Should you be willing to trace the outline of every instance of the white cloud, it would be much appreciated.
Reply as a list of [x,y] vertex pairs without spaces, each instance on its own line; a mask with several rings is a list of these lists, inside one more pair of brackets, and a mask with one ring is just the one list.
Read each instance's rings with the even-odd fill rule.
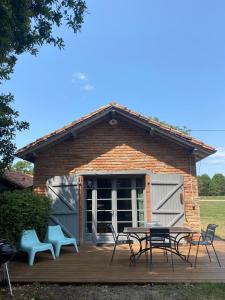
[[72,78],[72,82],[76,82],[78,80],[83,81],[87,81],[88,80],[87,75],[81,72],[77,72],[73,74]]
[[209,164],[225,164],[225,148],[223,147],[219,147],[218,149],[217,147],[217,152],[209,157],[207,160]]
[[82,90],[86,91],[90,91],[94,90],[94,86],[90,84],[85,84],[82,88]]

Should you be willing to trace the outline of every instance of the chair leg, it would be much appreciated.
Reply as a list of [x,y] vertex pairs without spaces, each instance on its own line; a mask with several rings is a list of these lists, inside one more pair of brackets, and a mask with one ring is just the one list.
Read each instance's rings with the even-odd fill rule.
[[111,260],[110,261],[110,265],[113,261],[113,259],[114,257],[117,244],[115,241],[114,248],[112,254]]
[[173,255],[171,251],[171,262],[173,271],[174,273],[174,268]]
[[31,266],[33,265],[36,252],[34,251],[32,251],[28,253],[29,257],[28,263],[30,267]]
[[61,248],[61,244],[60,243],[56,243],[58,244],[55,244],[55,256],[58,257],[59,257]]
[[212,246],[217,259],[217,263],[218,262],[220,269],[221,267],[221,266],[218,256],[214,247],[214,246],[212,242]]
[[150,241],[150,263],[151,265],[153,260],[152,255],[152,246]]
[[192,244],[190,243],[189,249],[187,257],[187,260],[189,260],[190,253]]
[[195,266],[196,268],[197,258],[199,249],[199,245],[198,243],[197,247],[195,259]]
[[164,250],[164,254],[166,257],[167,263],[168,261],[168,255],[167,250]]
[[6,278],[10,292],[10,295],[13,296],[11,283],[9,274],[7,262],[6,264],[5,262],[4,267],[4,271],[2,271],[6,273]]
[[205,245],[206,250],[209,258],[211,264],[211,259],[207,245]]
[[[132,258],[134,264],[134,266],[136,262],[135,261],[135,257],[132,245],[133,244],[129,243],[129,246]],[[130,263],[131,265],[131,261],[130,259]]]
[[[146,250],[148,246],[147,236],[146,234],[145,247]],[[147,261],[148,263],[148,251],[145,251],[146,262]]]
[[50,248],[50,249],[52,256],[54,260],[56,259],[53,247]]
[[76,252],[79,253],[79,250],[76,242],[75,241],[74,245]]

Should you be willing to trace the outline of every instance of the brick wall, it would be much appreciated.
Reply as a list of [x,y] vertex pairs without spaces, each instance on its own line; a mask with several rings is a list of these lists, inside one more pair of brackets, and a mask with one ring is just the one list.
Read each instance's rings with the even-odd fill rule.
[[[41,193],[45,193],[45,184],[47,179],[53,176],[59,175],[72,174],[76,172],[84,171],[119,170],[134,170],[143,169],[151,171],[155,173],[175,173],[184,176],[184,201],[187,223],[195,229],[199,230],[200,226],[198,192],[196,176],[195,161],[193,156],[190,162],[190,156],[184,148],[163,138],[154,135],[150,137],[149,133],[127,122],[120,120],[117,126],[111,126],[105,121],[97,124],[78,134],[76,138],[66,140],[38,153],[38,157],[35,162],[34,177],[34,187],[36,192]],[[190,176],[190,163],[191,165],[192,174]],[[146,206],[150,206],[150,203]]]

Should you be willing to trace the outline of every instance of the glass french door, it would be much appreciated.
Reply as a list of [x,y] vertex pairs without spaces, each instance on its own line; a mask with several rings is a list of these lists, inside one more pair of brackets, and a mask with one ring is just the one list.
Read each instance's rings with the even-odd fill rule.
[[111,176],[104,177],[100,177],[87,178],[85,182],[85,236],[97,242],[104,242],[111,241],[112,236],[106,224],[111,224],[114,226],[116,233],[123,232],[124,227],[140,226],[144,225],[144,177],[109,177]]

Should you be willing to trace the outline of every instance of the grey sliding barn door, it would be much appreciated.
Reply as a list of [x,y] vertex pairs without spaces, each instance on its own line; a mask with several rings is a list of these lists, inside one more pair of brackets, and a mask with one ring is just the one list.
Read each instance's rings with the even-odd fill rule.
[[47,195],[51,198],[52,202],[52,210],[49,221],[50,225],[60,225],[65,234],[70,237],[75,237],[79,240],[79,213],[78,215],[79,209],[79,178],[74,175],[66,175],[64,176],[56,176],[49,179],[46,184],[47,188]]
[[152,221],[158,221],[164,226],[182,226],[184,222],[184,209],[183,198],[181,194],[183,191],[183,177],[179,175],[173,174],[152,174],[150,177],[150,185],[151,205]]

